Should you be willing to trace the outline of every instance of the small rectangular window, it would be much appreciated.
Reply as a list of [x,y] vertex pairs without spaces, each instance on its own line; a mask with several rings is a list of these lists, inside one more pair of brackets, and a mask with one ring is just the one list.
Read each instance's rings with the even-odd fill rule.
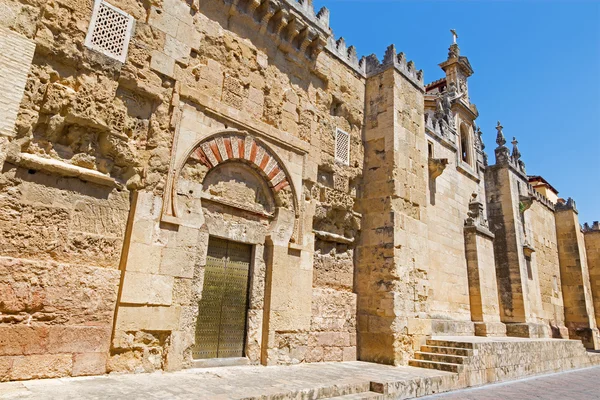
[[349,165],[350,153],[350,135],[346,132],[338,128],[336,129],[335,144],[335,160],[345,165]]
[[434,147],[432,142],[428,141],[428,156],[429,158],[433,158],[434,154]]
[[96,0],[85,42],[85,46],[102,53],[121,62],[125,62],[133,24],[134,20],[132,16],[102,0]]
[[532,268],[531,261],[531,257],[527,256],[525,256],[526,265],[527,269],[528,279],[532,280],[533,278]]

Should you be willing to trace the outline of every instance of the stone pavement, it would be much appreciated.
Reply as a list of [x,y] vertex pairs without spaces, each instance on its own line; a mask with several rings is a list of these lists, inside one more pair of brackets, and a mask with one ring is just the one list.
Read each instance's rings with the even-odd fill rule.
[[600,381],[600,366],[523,379],[518,381],[512,381],[475,388],[453,391],[454,392],[422,397],[422,400],[493,400],[499,399],[508,400],[550,400],[563,399],[586,400],[596,400],[600,398],[600,389],[598,385]]
[[409,398],[435,393],[458,387],[458,375],[448,372],[410,367],[397,367],[361,362],[346,362],[342,363],[320,363],[273,367],[250,366],[197,369],[168,373],[114,375],[74,378],[66,378],[0,383],[0,399],[58,399],[62,400],[81,399],[126,399],[130,400],[141,399],[259,399],[263,400],[288,398],[301,399],[314,399],[338,397],[339,400],[384,398],[383,393],[395,393],[388,398]]

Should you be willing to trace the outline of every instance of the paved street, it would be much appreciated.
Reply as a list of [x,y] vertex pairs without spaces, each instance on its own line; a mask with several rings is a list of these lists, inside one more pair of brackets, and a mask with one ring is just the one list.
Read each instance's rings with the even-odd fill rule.
[[484,386],[479,388],[465,389],[437,395],[422,397],[421,400],[531,400],[555,400],[559,399],[580,400],[595,400],[600,399],[600,366],[531,378],[509,382]]
[[[344,400],[375,399],[384,397],[370,391],[373,382],[404,388],[399,393],[405,398],[410,398],[421,390],[444,390],[452,385],[454,374],[421,368],[395,367],[359,362],[343,363],[324,363],[306,364],[289,367],[235,367],[198,369],[169,373],[138,374],[40,380],[0,383],[0,399],[104,400],[189,399],[223,400],[228,399],[268,399],[303,398],[307,399],[326,398],[365,391],[364,395],[344,396]],[[468,389],[419,398],[425,400],[532,400],[549,400],[564,399],[583,400],[600,399],[600,367],[590,368]]]
[[55,400],[144,400],[148,399],[175,400],[223,400],[238,399],[251,400],[314,399],[338,396],[353,393],[368,392],[373,382],[378,382],[383,387],[397,384],[409,393],[437,392],[453,383],[457,375],[448,372],[412,367],[398,367],[360,362],[320,363],[268,367],[252,366],[194,369],[169,373],[109,375],[92,377],[67,378],[0,383],[0,399]]

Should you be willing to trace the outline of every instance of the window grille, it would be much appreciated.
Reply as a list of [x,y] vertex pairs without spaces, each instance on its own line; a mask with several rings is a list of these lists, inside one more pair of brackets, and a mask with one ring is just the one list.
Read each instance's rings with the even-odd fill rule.
[[335,138],[335,160],[340,162],[345,165],[349,165],[350,153],[350,135],[337,127]]
[[96,0],[93,12],[85,42],[85,46],[102,53],[121,62],[125,62],[129,42],[133,23],[133,17],[121,10],[102,0]]

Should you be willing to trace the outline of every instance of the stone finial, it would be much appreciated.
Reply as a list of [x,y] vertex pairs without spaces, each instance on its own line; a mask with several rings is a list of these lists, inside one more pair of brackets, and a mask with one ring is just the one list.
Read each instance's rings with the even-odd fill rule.
[[497,133],[496,143],[498,144],[498,147],[501,147],[505,145],[506,144],[506,140],[503,133],[503,127],[500,122],[499,120],[496,127]]
[[481,150],[485,149],[485,143],[483,143],[483,132],[481,132],[481,127],[477,126],[475,132],[477,134],[478,142],[479,140],[479,145]]
[[448,58],[448,59],[457,58],[460,56],[460,50],[457,44],[455,43],[449,47]]
[[510,160],[510,153],[509,148],[505,146],[506,140],[502,131],[503,127],[499,120],[496,127],[497,131],[497,135],[496,142],[498,146],[495,150],[496,160],[496,164],[508,164]]
[[482,202],[478,200],[478,196],[477,192],[473,192],[469,204],[469,210],[467,213],[467,218],[465,221],[465,226],[475,226],[479,227],[488,228],[488,222],[485,217],[484,206]]
[[512,154],[511,158],[512,157],[514,161],[518,161],[521,157],[521,154],[518,148],[518,142],[516,139],[516,137],[513,137],[513,139],[511,143],[513,146]]

